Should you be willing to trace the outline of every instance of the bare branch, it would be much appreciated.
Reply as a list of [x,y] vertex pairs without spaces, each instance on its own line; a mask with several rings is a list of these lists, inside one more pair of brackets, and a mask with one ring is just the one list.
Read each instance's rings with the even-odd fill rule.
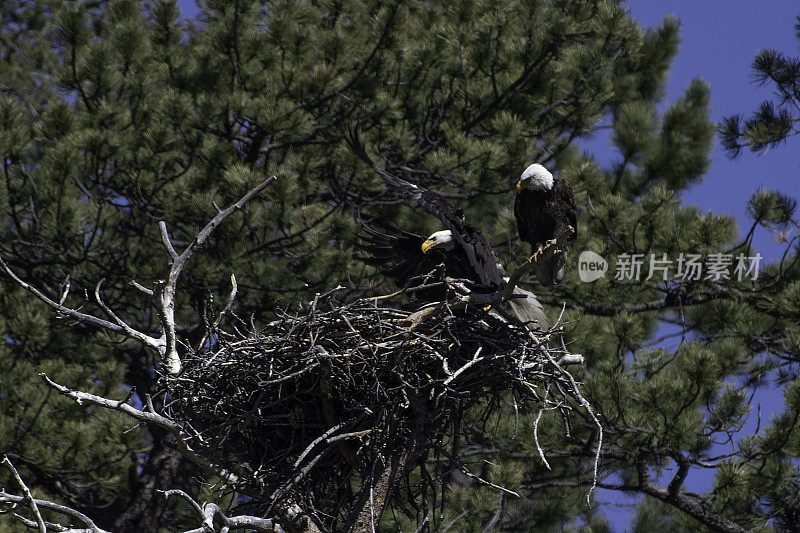
[[471,360],[458,369],[443,382],[443,385],[446,386],[453,382],[458,376],[467,370],[474,365],[484,360],[479,356],[482,350],[483,346],[478,347]]
[[226,306],[218,315],[211,327],[211,331],[206,331],[199,342],[196,344],[195,349],[199,349],[204,345],[212,331],[218,327],[224,317],[232,308],[238,289],[238,285],[234,274],[232,272],[231,277],[231,291]]
[[129,282],[131,286],[132,286],[141,292],[147,295],[152,297],[154,294],[153,290],[146,287],[140,284],[136,281],[134,280],[130,280]]
[[231,277],[231,291],[229,296],[228,301],[224,309],[220,312],[215,321],[213,325],[214,328],[218,327],[224,315],[228,313],[231,309],[236,297],[238,289],[237,281],[235,276],[232,272]]
[[109,399],[81,391],[76,391],[54,382],[44,373],[38,374],[47,386],[72,399],[81,406],[84,402],[124,413],[139,421],[158,426],[170,432],[176,441],[178,451],[188,459],[205,470],[218,476],[227,482],[234,484],[238,483],[238,477],[229,471],[210,462],[199,455],[190,448],[187,441],[190,437],[176,422],[157,413],[139,410],[124,402]]
[[162,220],[159,222],[159,226],[162,242],[170,257],[170,258],[173,263],[178,259],[178,255],[171,242],[167,229],[166,222]]
[[180,356],[177,352],[177,337],[175,332],[174,303],[177,281],[184,266],[193,253],[202,245],[216,228],[229,216],[241,208],[247,202],[261,192],[264,188],[277,179],[276,176],[272,176],[249,191],[235,203],[218,213],[197,235],[185,250],[178,256],[170,242],[164,221],[160,223],[162,238],[172,259],[172,263],[166,281],[160,283],[154,298],[156,309],[162,324],[163,332],[162,339],[164,343],[162,356],[169,373],[174,375],[179,373],[181,368]]
[[199,232],[195,238],[183,252],[176,258],[170,272],[169,282],[175,283],[180,272],[186,262],[220,224],[230,215],[242,208],[242,206],[259,193],[270,184],[278,178],[276,176],[272,176],[252,189],[236,202],[220,212]]
[[63,305],[69,293],[70,289],[70,277],[71,276],[67,275],[65,280],[64,287],[61,298],[60,299],[58,304]]
[[[552,470],[544,454],[544,452],[540,444],[538,437],[538,425],[541,417],[544,411],[544,407],[541,407],[534,421],[533,426],[533,431],[534,441],[536,446],[540,457],[543,463],[548,470]],[[545,401],[549,392],[549,387],[545,394]]]
[[101,278],[98,282],[95,289],[94,296],[97,303],[112,319],[116,323],[121,327],[127,332],[132,329],[113,312],[102,300],[100,291],[101,287],[105,280],[105,278]]
[[603,427],[595,413],[594,409],[585,398],[581,394],[577,384],[571,374],[562,368],[553,358],[547,350],[542,351],[548,360],[562,375],[570,383],[573,395],[589,414],[595,424],[598,431],[598,441],[595,453],[593,469],[593,482],[587,495],[587,503],[590,503],[591,495],[597,485],[598,475],[598,470],[602,448],[603,438]]
[[[45,500],[37,499],[32,499],[33,503],[40,509],[45,509],[69,516],[82,522],[86,525],[91,533],[110,533],[100,528],[88,517],[82,513],[69,507]],[[20,496],[0,491],[0,503],[10,503],[15,504],[27,502],[27,496]],[[74,529],[71,531],[80,531]]]
[[[64,305],[70,288],[68,277],[59,302],[54,301],[39,290],[18,277],[0,257],[0,265],[10,277],[26,290],[62,315],[118,333],[135,340],[158,352],[168,373],[174,375],[181,371],[181,362],[177,350],[176,326],[174,316],[174,305],[176,284],[182,268],[197,248],[201,246],[219,224],[276,179],[273,175],[248,192],[236,202],[216,215],[198,234],[186,249],[179,256],[171,243],[164,221],[159,222],[162,240],[171,258],[171,262],[166,281],[158,282],[155,290],[148,289],[135,281],[131,281],[131,285],[145,294],[152,297],[162,328],[162,335],[156,338],[139,331],[130,326],[102,301],[100,290],[104,279],[98,282],[94,294],[97,304],[113,321],[107,320],[72,309]],[[232,290],[228,304],[222,314],[228,312],[236,295],[237,284],[232,275]]]
[[163,494],[164,498],[168,500],[172,496],[177,496],[182,498],[189,503],[201,518],[204,517],[204,513],[202,507],[188,494],[182,490],[177,489],[162,491],[164,490],[157,490],[157,492]]
[[29,489],[8,457],[5,455],[1,463],[6,465],[12,473],[17,482],[20,486],[25,496],[26,500],[30,505],[36,519],[36,523],[40,532],[41,533],[47,533],[47,529],[37,505]]
[[84,323],[91,324],[128,337],[138,341],[154,349],[158,350],[161,344],[159,340],[129,327],[124,327],[119,324],[77,311],[55,301],[46,296],[40,291],[17,276],[4,261],[0,257],[0,265],[10,277],[26,290],[62,315],[70,317]]
[[196,533],[221,532],[230,529],[250,529],[257,532],[270,533],[283,533],[283,529],[271,519],[268,519],[246,515],[227,517],[215,503],[206,503],[202,507],[192,497],[182,490],[169,490],[161,492],[167,500],[172,496],[177,496],[188,502],[203,520],[203,526],[185,533],[198,532]]

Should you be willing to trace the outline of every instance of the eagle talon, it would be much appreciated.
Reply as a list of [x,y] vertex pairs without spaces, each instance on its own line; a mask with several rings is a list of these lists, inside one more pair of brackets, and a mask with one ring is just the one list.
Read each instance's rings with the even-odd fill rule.
[[543,254],[543,247],[539,246],[536,252],[530,257],[528,261],[533,262],[537,262],[540,255]]

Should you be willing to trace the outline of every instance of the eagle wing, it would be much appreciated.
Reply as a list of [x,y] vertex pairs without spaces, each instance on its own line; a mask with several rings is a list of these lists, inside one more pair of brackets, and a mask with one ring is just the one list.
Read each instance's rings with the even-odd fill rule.
[[518,229],[518,232],[520,240],[528,242],[534,245],[531,236],[531,229],[528,222],[529,217],[527,212],[530,209],[526,209],[526,202],[523,198],[523,194],[517,194],[515,198],[514,207],[514,213]]
[[[422,252],[423,237],[388,226],[381,227],[380,231],[365,225],[360,236],[360,247],[366,254],[355,257],[365,263],[380,269],[383,274],[393,279],[398,286],[405,288],[430,284],[442,281],[445,275],[460,278],[466,278],[470,275],[465,256],[461,250],[455,250],[448,252],[433,248],[426,253]],[[414,293],[417,298],[428,301],[440,301],[447,297],[447,288],[434,286],[418,290]]]
[[571,184],[565,178],[559,178],[556,183],[555,188],[555,195],[560,201],[561,208],[563,212],[559,218],[562,221],[556,231],[556,238],[566,229],[567,224],[573,227],[574,232],[568,240],[575,240],[577,236],[577,213],[575,197]]
[[356,134],[351,134],[349,142],[357,156],[366,163],[383,178],[387,185],[415,201],[427,212],[437,217],[452,234],[456,243],[462,250],[475,276],[474,281],[482,285],[498,287],[502,284],[502,278],[498,269],[496,255],[491,244],[483,233],[477,228],[468,222],[461,211],[453,209],[444,197],[425,188],[402,179],[379,167],[373,162],[360,142]]
[[360,236],[362,243],[359,247],[367,253],[356,258],[367,264],[381,269],[383,273],[395,280],[398,285],[406,287],[414,280],[421,280],[426,275],[434,271],[441,262],[440,254],[436,254],[431,251],[430,255],[422,253],[421,246],[426,239],[415,234],[388,227],[382,232],[364,225],[364,232]]

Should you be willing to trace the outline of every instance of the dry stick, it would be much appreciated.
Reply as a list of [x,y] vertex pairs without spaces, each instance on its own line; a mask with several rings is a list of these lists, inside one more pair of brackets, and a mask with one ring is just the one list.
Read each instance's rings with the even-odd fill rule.
[[[533,427],[534,431],[534,439],[536,447],[541,459],[548,470],[552,470],[545,456],[542,448],[539,441],[538,436],[538,425],[541,417],[544,410],[544,405],[542,405],[534,421]],[[542,399],[543,404],[547,401],[547,397],[549,393],[549,385],[545,392],[543,400]]]
[[219,530],[214,526],[214,518],[219,518],[223,525],[219,531],[223,531],[231,529],[250,529],[260,533],[283,533],[282,528],[272,520],[253,516],[244,515],[233,517],[227,517],[215,503],[207,503],[201,507],[192,497],[182,490],[166,490],[168,491],[157,490],[167,499],[174,495],[186,500],[190,505],[199,515],[203,520],[203,526],[185,533],[207,533]]
[[520,494],[504,487],[491,482],[473,473],[463,464],[442,448],[437,446],[442,453],[456,465],[463,474],[481,483],[513,496],[520,498]]
[[576,383],[572,375],[561,367],[552,357],[546,349],[544,353],[549,362],[564,376],[568,379],[572,388],[574,396],[590,415],[598,429],[598,441],[593,469],[593,482],[587,495],[587,503],[591,503],[590,501],[591,495],[597,485],[597,477],[603,438],[603,428],[593,409],[587,400],[582,396]]
[[469,509],[467,509],[457,516],[450,522],[445,527],[442,531],[442,533],[445,533],[450,530],[451,527],[459,520],[469,513]]
[[303,460],[312,450],[319,442],[325,440],[344,425],[344,423],[340,423],[332,427],[324,433],[312,441],[300,455],[294,464],[294,468],[298,468],[300,464]]
[[202,508],[192,497],[182,490],[178,489],[173,489],[169,490],[156,490],[156,492],[163,494],[164,498],[168,500],[173,495],[180,497],[187,501],[200,517],[204,517],[204,513]]
[[237,294],[238,286],[236,278],[232,272],[231,277],[231,291],[229,295],[228,301],[224,309],[220,312],[215,321],[212,327],[214,328],[218,327],[221,322],[222,318],[231,310]]
[[64,287],[61,298],[60,299],[58,304],[63,305],[69,293],[71,284],[70,281],[70,277],[71,276],[67,275],[64,283]]
[[72,399],[81,406],[85,402],[124,413],[142,422],[153,424],[169,431],[175,438],[178,451],[188,459],[205,470],[214,474],[232,484],[236,484],[240,481],[236,475],[206,460],[191,449],[185,440],[190,438],[176,422],[155,412],[149,412],[137,409],[126,403],[105,398],[85,392],[72,390],[51,380],[45,373],[38,374],[47,386]]
[[[70,533],[92,533],[92,530],[88,529],[77,529],[59,524],[45,521],[45,525],[50,531],[54,531]],[[17,513],[13,513],[14,517],[27,528],[32,529],[38,529],[38,525],[35,520],[31,520]]]
[[40,533],[47,533],[47,529],[43,519],[40,513],[37,505],[29,489],[10,460],[6,454],[1,462],[9,468],[17,482],[21,487],[26,499],[29,503],[36,518],[36,522],[39,529]]
[[145,345],[157,350],[159,349],[159,340],[155,338],[133,329],[126,325],[122,326],[116,323],[83,313],[65,306],[52,300],[40,291],[17,276],[4,261],[0,257],[0,265],[10,277],[26,290],[61,314],[75,319],[81,322],[94,325],[121,334],[138,341]]
[[[229,295],[228,301],[225,307],[218,315],[210,329],[212,330],[216,330],[225,315],[231,310],[238,291],[238,284],[234,274],[232,272],[231,277],[231,291]],[[206,331],[201,339],[196,346],[198,350],[203,347],[210,334],[210,331]]]
[[[69,507],[45,500],[37,499],[32,499],[38,508],[50,510],[65,515],[72,517],[84,523],[92,533],[110,533],[98,527],[89,517],[78,511]],[[10,503],[17,504],[27,502],[27,497],[10,494],[0,490],[0,503]]]
[[472,359],[461,367],[457,369],[454,373],[443,382],[443,385],[446,386],[453,382],[459,375],[474,365],[482,361],[485,358],[479,357],[479,356],[484,346],[479,346],[473,355]]

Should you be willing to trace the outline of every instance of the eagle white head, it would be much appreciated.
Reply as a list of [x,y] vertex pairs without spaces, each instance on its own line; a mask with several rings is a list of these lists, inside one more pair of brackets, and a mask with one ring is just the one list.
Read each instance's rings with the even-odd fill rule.
[[521,192],[523,188],[528,188],[534,190],[549,190],[553,188],[554,180],[552,173],[546,169],[542,164],[534,163],[525,169],[516,185],[517,192]]
[[430,235],[426,241],[424,241],[421,247],[423,253],[427,253],[432,248],[436,246],[440,246],[447,251],[452,250],[455,245],[451,230],[441,230]]

